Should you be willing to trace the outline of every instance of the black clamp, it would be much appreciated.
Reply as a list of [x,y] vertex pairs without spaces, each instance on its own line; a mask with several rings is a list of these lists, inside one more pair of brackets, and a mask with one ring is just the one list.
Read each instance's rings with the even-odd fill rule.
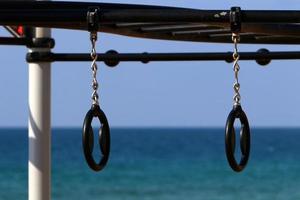
[[241,8],[239,7],[232,7],[230,13],[230,24],[231,30],[233,33],[237,33],[241,32],[241,28],[242,18]]
[[52,38],[45,37],[41,38],[36,38],[34,34],[34,29],[31,27],[25,27],[24,30],[24,36],[27,41],[26,47],[27,46],[29,48],[50,48],[50,49],[54,48],[55,44],[55,40]]
[[54,62],[55,60],[55,53],[49,52],[31,52],[26,54],[26,60],[28,63],[43,62]]
[[87,16],[87,28],[89,32],[97,32],[99,28],[100,14],[100,8],[98,7],[91,7],[88,9]]
[[29,48],[50,48],[50,49],[54,48],[55,44],[55,40],[52,38],[30,38],[32,39],[28,39],[27,42],[26,46]]

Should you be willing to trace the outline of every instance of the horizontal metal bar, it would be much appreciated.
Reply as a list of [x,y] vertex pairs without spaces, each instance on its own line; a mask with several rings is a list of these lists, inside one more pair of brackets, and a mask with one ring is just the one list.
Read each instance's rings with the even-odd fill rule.
[[33,38],[21,37],[17,38],[13,37],[0,37],[0,45],[18,45],[30,47],[50,48],[54,48],[55,44],[55,43],[54,39],[50,38]]
[[26,46],[28,44],[28,40],[27,38],[23,38],[9,37],[0,37],[0,45],[19,45]]
[[[156,61],[223,61],[232,62],[232,52],[221,52],[199,53],[125,53],[121,54],[113,50],[111,50],[104,54],[98,54],[98,61],[102,61],[109,66],[116,66],[120,62],[125,62],[136,61],[140,62],[145,63]],[[256,60],[260,64],[264,65],[268,64],[271,60],[300,59],[300,51],[290,52],[270,52],[265,49],[261,49],[256,52],[240,52],[240,60]],[[58,61],[62,62],[91,61],[90,54],[83,54],[79,53],[75,54],[65,53],[42,53],[35,52],[27,54],[27,62],[54,62]]]

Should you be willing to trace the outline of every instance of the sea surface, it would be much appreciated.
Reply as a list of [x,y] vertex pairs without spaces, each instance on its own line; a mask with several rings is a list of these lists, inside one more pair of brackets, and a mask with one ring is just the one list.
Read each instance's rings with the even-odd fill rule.
[[[90,170],[85,162],[82,151],[81,134],[81,128],[77,129],[54,129],[52,135],[52,200],[59,200],[174,200],[286,200],[295,200],[300,199],[300,129],[252,129],[251,157],[247,168],[241,173],[235,173],[229,167],[226,160],[224,149],[224,129],[216,129],[111,129],[111,156],[108,164],[104,171],[97,173]],[[27,200],[28,156],[28,142],[26,129],[0,129],[0,200]]]

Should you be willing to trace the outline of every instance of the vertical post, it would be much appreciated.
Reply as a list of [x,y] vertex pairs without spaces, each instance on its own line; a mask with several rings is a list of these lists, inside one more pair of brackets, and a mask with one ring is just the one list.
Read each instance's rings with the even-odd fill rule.
[[[28,126],[29,142],[28,181],[28,200],[51,200],[51,64],[46,62],[40,62],[38,63],[30,63],[29,66],[29,128]],[[33,37],[40,38],[46,37],[51,38],[51,30],[44,28],[33,28]],[[41,52],[50,51],[50,48],[30,48],[28,52]]]

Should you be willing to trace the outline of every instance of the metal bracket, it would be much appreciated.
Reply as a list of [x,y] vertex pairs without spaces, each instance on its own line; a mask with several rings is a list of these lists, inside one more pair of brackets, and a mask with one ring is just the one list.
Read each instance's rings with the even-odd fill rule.
[[100,11],[100,8],[98,7],[90,7],[89,9],[88,7],[87,18],[87,28],[89,32],[97,32],[99,28]]
[[230,24],[231,30],[233,33],[237,33],[241,32],[241,28],[242,18],[241,8],[239,7],[232,7],[230,13]]

